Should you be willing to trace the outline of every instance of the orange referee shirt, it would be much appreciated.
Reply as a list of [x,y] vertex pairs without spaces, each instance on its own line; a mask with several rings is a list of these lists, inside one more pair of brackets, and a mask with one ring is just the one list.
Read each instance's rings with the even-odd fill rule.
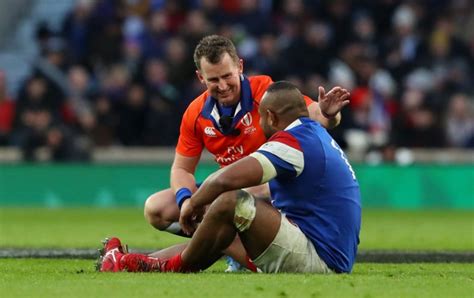
[[[264,93],[273,81],[269,76],[260,75],[262,76],[241,77],[241,98],[236,108],[232,123],[232,132],[224,134],[220,127],[219,122],[220,116],[217,105],[217,100],[210,96],[207,90],[192,101],[183,115],[180,128],[180,134],[176,148],[176,152],[184,156],[191,157],[198,157],[205,147],[214,156],[216,162],[222,167],[230,164],[244,157],[257,150],[266,140],[265,136],[262,129],[259,124],[260,117],[258,111],[258,107]],[[313,102],[309,97],[305,96],[307,106]]]

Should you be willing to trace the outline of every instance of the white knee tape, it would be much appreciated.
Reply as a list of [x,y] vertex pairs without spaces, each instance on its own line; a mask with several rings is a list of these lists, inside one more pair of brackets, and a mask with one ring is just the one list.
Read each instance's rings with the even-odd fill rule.
[[237,203],[235,208],[234,221],[234,225],[239,232],[243,232],[249,229],[255,217],[256,213],[255,199],[251,194],[243,190],[239,190],[237,194]]

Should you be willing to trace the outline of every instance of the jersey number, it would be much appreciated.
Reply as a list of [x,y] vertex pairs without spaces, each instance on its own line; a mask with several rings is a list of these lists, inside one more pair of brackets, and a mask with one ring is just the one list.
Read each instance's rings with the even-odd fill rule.
[[353,179],[356,180],[355,172],[354,171],[348,160],[345,155],[343,151],[339,146],[333,138],[331,142],[332,147],[339,151],[341,157],[344,161],[348,167],[350,172],[351,172]]

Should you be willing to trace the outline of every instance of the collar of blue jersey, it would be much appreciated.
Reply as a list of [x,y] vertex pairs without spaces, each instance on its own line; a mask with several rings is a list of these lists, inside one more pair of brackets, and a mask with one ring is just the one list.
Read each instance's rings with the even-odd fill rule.
[[[231,127],[235,127],[238,122],[246,113],[250,112],[253,108],[253,102],[252,93],[250,87],[250,83],[247,77],[241,74],[241,97],[239,102],[235,110]],[[213,122],[214,126],[220,130],[219,120],[220,116],[217,105],[218,103],[216,99],[209,95],[206,100],[201,115],[205,118],[209,119]]]
[[300,125],[304,123],[311,122],[313,121],[308,117],[301,117],[295,120],[287,126],[284,130],[289,130]]

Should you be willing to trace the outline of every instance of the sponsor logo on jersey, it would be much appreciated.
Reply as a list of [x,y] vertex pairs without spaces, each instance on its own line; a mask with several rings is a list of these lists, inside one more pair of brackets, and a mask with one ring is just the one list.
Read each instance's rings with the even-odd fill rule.
[[217,163],[221,165],[221,166],[225,166],[235,162],[235,161],[239,160],[244,157],[245,151],[244,152],[244,148],[241,144],[237,146],[228,146],[226,151],[228,151],[226,153],[222,154],[217,154],[215,159]]
[[245,114],[241,120],[241,122],[243,125],[248,127],[249,126],[252,124],[252,117],[250,113],[250,112],[246,114]]
[[249,126],[251,127],[246,127],[244,130],[244,134],[247,135],[253,134],[257,129],[253,126]]
[[234,154],[228,157],[225,157],[221,155],[216,156],[215,161],[222,166],[225,166],[233,163],[239,160],[244,156],[242,155],[234,155]]
[[240,155],[244,154],[244,149],[242,145],[238,145],[240,146],[229,146],[227,149],[227,153],[231,155],[234,154],[242,154]]
[[208,127],[210,126],[206,127],[205,126],[204,132],[207,136],[212,137],[216,137],[216,135],[215,128],[213,127]]

